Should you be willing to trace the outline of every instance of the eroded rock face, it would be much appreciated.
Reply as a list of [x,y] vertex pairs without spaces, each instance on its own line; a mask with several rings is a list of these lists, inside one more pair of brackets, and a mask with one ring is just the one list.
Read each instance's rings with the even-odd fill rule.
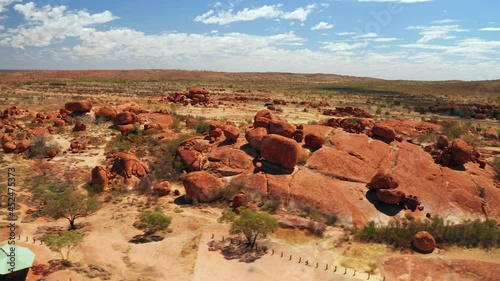
[[97,167],[93,168],[91,173],[92,179],[92,185],[94,185],[98,186],[103,190],[107,188],[108,188],[109,184],[108,172],[107,172],[105,167],[101,166],[95,166]]
[[263,158],[270,162],[278,165],[286,169],[294,169],[295,165],[298,163],[300,155],[300,148],[298,144],[294,140],[280,135],[270,134],[263,137],[261,145],[261,154]]
[[398,204],[404,201],[406,197],[406,195],[403,191],[396,189],[379,189],[376,191],[376,195],[379,200],[380,201],[387,204]]
[[267,135],[267,131],[265,128],[259,127],[248,131],[245,135],[245,137],[247,141],[251,147],[258,151],[261,151],[261,145],[263,138]]
[[65,104],[65,108],[67,111],[79,113],[86,113],[91,111],[92,107],[92,102],[87,100],[83,100],[79,101],[75,101],[69,102]]
[[119,175],[125,178],[131,178],[133,175],[139,178],[143,176],[147,173],[149,173],[149,168],[138,159],[133,153],[129,152],[122,152],[115,158],[114,163],[111,169],[111,172],[113,176]]
[[413,239],[413,246],[417,249],[423,252],[429,253],[433,251],[436,247],[436,243],[434,238],[429,232],[425,231],[421,231],[417,233],[416,233]]
[[113,119],[113,124],[116,125],[124,125],[133,124],[137,122],[138,122],[138,118],[136,114],[131,112],[124,112],[117,114]]
[[205,171],[198,171],[187,174],[183,174],[181,177],[186,193],[186,199],[191,200],[196,203],[202,202],[207,203],[215,201],[222,198],[221,193],[217,191],[225,187],[225,181],[216,177],[210,173]]
[[384,189],[393,189],[398,188],[399,184],[398,180],[391,176],[389,172],[387,171],[379,171],[372,179],[370,183],[366,186],[371,190]]
[[453,162],[460,165],[469,162],[471,159],[471,150],[469,146],[464,140],[460,139],[456,139],[452,141],[451,149],[451,153]]
[[373,135],[392,141],[393,140],[396,138],[396,134],[395,129],[386,125],[380,124],[375,124],[372,130]]
[[440,135],[438,138],[436,145],[437,148],[443,150],[447,149],[450,146],[448,137],[444,135]]

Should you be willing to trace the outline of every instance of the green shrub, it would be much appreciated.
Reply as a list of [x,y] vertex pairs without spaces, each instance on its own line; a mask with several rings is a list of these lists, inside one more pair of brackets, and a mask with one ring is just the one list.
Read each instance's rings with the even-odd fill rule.
[[463,127],[459,122],[454,122],[446,121],[448,122],[443,122],[441,123],[442,127],[442,133],[448,137],[453,139],[458,138],[459,138],[463,135],[466,134],[466,130]]
[[146,231],[144,232],[154,233],[161,230],[167,230],[170,224],[171,224],[172,218],[166,215],[160,211],[149,211],[149,210],[142,213],[139,219],[132,225],[137,228]]

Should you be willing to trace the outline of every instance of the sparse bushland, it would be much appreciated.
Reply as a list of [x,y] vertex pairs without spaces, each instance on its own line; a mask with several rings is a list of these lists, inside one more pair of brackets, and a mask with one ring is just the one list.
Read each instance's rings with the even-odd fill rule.
[[468,130],[464,123],[453,121],[444,121],[446,122],[441,122],[442,129],[442,133],[448,137],[452,139],[459,138],[464,135],[468,133]]
[[177,139],[173,139],[165,141],[160,141],[154,146],[148,146],[150,155],[160,155],[158,161],[154,162],[150,162],[150,165],[149,165],[153,179],[168,179],[172,181],[177,181],[182,173],[187,167],[180,157],[177,157],[177,149],[180,143],[185,140],[194,137],[191,135],[180,135]]
[[402,249],[410,247],[414,234],[420,231],[428,231],[436,240],[438,244],[471,248],[481,248],[488,249],[500,247],[500,227],[497,221],[489,219],[484,221],[478,220],[466,220],[459,224],[444,223],[444,220],[438,217],[434,217],[428,220],[407,220],[407,219],[392,221],[386,226],[376,226],[373,221],[363,228],[354,230],[356,239],[363,242],[388,244],[396,248]]

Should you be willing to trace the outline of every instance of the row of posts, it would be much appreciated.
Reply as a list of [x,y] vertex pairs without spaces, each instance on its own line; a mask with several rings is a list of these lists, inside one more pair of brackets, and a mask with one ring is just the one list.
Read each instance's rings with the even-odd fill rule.
[[[344,268],[344,272],[343,275],[347,275],[348,268]],[[371,274],[369,273],[367,273],[367,280],[370,280],[371,276]],[[310,265],[308,260],[306,260],[304,264],[307,266],[309,266]],[[329,269],[329,265],[327,263],[324,270],[326,271]],[[293,257],[290,253],[288,261],[289,260],[290,262],[293,258]],[[271,255],[272,257],[275,253],[275,250],[273,249],[272,248]],[[298,264],[302,263],[302,259],[303,258],[299,257]],[[319,264],[317,261],[315,267],[316,269],[319,268]],[[280,258],[282,258],[284,257],[284,253],[282,252],[281,251]],[[352,277],[356,276],[356,270],[355,271],[354,269]],[[225,241],[225,237],[223,235],[222,238],[221,242],[223,242]],[[333,272],[337,272],[337,266],[335,266]],[[234,244],[233,242],[234,242],[232,238],[229,243]],[[238,243],[236,244],[240,245],[241,242],[238,238]],[[210,239],[214,239],[214,234],[212,234],[212,238]],[[383,277],[383,281],[387,280],[385,279],[387,278]],[[257,245],[256,248],[257,250]]]
[[[33,236],[32,240],[32,244],[35,244],[36,242],[36,240]],[[29,240],[28,236],[26,236],[26,238],[24,242],[28,242]],[[18,235],[17,240],[21,240],[21,235]],[[43,240],[39,240],[40,242],[39,246],[40,245],[43,245]]]

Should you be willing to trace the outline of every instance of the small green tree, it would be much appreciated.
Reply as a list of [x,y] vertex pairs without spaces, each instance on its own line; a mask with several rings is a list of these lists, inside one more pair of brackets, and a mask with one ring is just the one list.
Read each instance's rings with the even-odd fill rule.
[[166,215],[160,211],[149,211],[149,210],[142,213],[139,219],[132,225],[137,228],[145,231],[145,233],[152,234],[158,231],[163,230],[167,230],[171,223],[172,218]]
[[67,188],[59,188],[59,189],[52,187],[43,191],[37,190],[42,193],[40,199],[46,202],[46,204],[43,209],[44,214],[54,219],[65,218],[70,222],[70,230],[75,229],[75,220],[82,217],[86,217],[96,212],[100,207],[100,202],[95,198],[72,190]]
[[60,235],[56,234],[49,234],[44,237],[43,241],[49,248],[52,251],[59,253],[64,261],[69,260],[69,256],[71,251],[78,245],[83,242],[83,236],[77,231],[70,230],[68,231],[63,231]]
[[229,209],[225,209],[222,214],[222,216],[217,220],[220,222],[227,222],[231,223],[230,232],[232,234],[238,234],[242,233],[246,238],[249,244],[249,246],[252,250],[254,248],[257,238],[260,237],[264,238],[271,232],[273,232],[278,229],[278,222],[274,217],[267,213],[257,213],[243,207],[240,211],[239,216],[237,215]]

